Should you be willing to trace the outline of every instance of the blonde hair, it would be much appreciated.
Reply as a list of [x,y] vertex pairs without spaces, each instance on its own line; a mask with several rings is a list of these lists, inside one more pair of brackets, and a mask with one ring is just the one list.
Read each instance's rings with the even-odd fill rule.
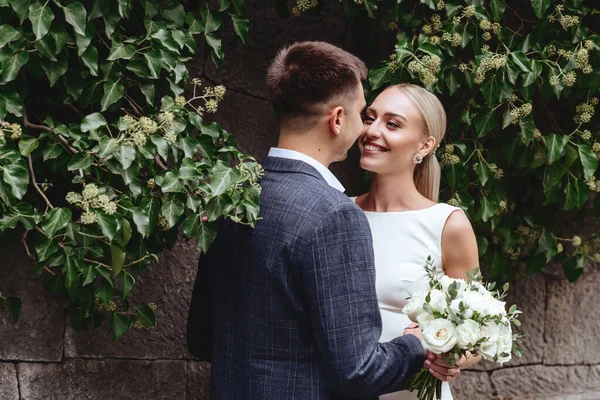
[[[420,86],[412,84],[401,84],[388,87],[399,90],[408,97],[420,113],[425,123],[425,130],[423,133],[426,137],[433,136],[436,141],[436,147],[441,142],[445,135],[447,123],[445,110],[437,97],[432,93],[426,89]],[[436,156],[435,149],[424,158],[421,164],[417,164],[414,173],[414,180],[417,190],[424,196],[433,201],[437,202],[439,197],[440,184],[441,180],[441,168]]]

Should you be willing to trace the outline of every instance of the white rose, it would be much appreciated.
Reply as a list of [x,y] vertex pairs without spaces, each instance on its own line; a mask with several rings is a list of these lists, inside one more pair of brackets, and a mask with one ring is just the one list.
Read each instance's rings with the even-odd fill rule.
[[435,319],[435,318],[432,314],[425,312],[423,313],[422,313],[417,316],[417,320],[416,322],[418,323],[422,330],[428,327]]
[[446,309],[448,305],[447,302],[445,293],[441,291],[436,289],[432,289],[429,293],[430,299],[429,304],[432,310],[442,313],[446,313]]
[[498,352],[498,346],[496,341],[488,341],[481,344],[480,352],[484,359],[492,361],[494,360]]
[[474,345],[480,338],[480,327],[478,323],[474,320],[468,319],[461,324],[456,327],[457,335],[457,344],[463,349],[467,349],[469,345]]
[[464,302],[466,307],[467,307],[467,311],[463,314],[465,318],[471,318],[475,311],[482,315],[486,315],[486,308],[485,303],[486,303],[485,299],[483,295],[476,291],[466,291],[458,298]]
[[448,292],[449,288],[452,284],[456,282],[457,286],[457,291],[460,292],[464,290],[466,286],[466,282],[464,281],[465,280],[452,278],[446,275],[443,275],[439,280],[442,287],[445,292]]
[[486,301],[486,307],[490,315],[497,315],[499,314],[505,316],[507,315],[505,306],[505,302],[495,299],[491,298]]
[[494,360],[494,359],[498,353],[498,343],[499,335],[500,331],[498,325],[493,322],[488,322],[481,326],[480,330],[481,338],[486,338],[482,344],[480,350],[483,357],[487,360]]
[[418,293],[410,298],[407,304],[403,308],[401,312],[407,315],[412,322],[417,322],[417,317],[421,314],[426,312],[423,308],[425,298],[424,294]]
[[[499,337],[497,342],[498,348],[498,355],[496,361],[501,364],[510,361],[511,357],[513,341],[512,336],[512,330],[507,320],[507,325],[499,325]],[[506,356],[502,356],[503,353],[508,355]]]
[[467,305],[461,298],[458,298],[450,302],[449,309],[456,315],[462,315],[464,311],[466,311],[467,310],[462,311],[460,306],[461,302],[464,306],[468,306]]
[[456,329],[453,323],[445,319],[439,318],[432,321],[423,331],[423,346],[425,349],[437,354],[445,353],[453,349],[457,341]]

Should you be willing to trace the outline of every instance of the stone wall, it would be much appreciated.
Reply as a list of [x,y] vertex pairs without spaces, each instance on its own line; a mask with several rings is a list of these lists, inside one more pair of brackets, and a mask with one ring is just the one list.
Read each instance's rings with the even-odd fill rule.
[[[152,330],[134,330],[116,342],[112,342],[106,325],[94,331],[77,332],[71,328],[59,302],[44,290],[18,240],[1,239],[0,283],[5,294],[20,296],[23,301],[22,315],[17,324],[12,324],[5,313],[0,313],[0,399],[207,399],[210,365],[194,361],[186,350],[185,331],[187,314],[198,254],[194,244],[181,241],[160,257],[160,262],[139,277],[141,287],[135,293],[137,299],[156,302],[158,326]],[[600,399],[600,354],[596,334],[600,324],[600,291],[600,271],[592,264],[575,285],[563,279],[559,269],[529,277],[520,277],[512,288],[510,302],[517,303],[524,312],[522,319],[526,354],[501,368],[483,363],[471,371],[465,371],[453,386],[456,399]],[[376,59],[394,47],[382,45],[382,49],[361,49],[361,28],[354,26],[350,29],[338,4],[330,1],[323,15],[290,19],[280,17],[271,0],[247,1],[251,27],[248,43],[242,46],[231,34],[224,39],[226,61],[219,70],[211,64],[194,61],[191,65],[192,75],[210,83],[225,84],[229,91],[216,119],[226,129],[235,134],[242,150],[261,159],[276,142],[277,126],[265,91],[264,80],[266,67],[278,48],[294,40],[323,40],[350,48],[365,59]],[[359,169],[357,153],[354,149],[347,160],[332,168],[352,196],[364,189],[363,178]]]

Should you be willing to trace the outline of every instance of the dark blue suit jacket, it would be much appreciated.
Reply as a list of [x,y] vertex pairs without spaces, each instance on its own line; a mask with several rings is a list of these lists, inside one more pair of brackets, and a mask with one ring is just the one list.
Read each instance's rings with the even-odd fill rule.
[[316,169],[305,162],[281,158],[267,157],[263,164],[266,173],[261,181],[261,218],[255,229],[225,221],[215,242],[207,254],[200,260],[188,323],[188,343],[193,356],[212,362],[211,399],[290,400],[365,398],[406,388],[406,382],[424,366],[423,348],[415,336],[409,335],[380,344],[381,319],[376,296],[372,238],[366,216],[347,196],[329,186]]

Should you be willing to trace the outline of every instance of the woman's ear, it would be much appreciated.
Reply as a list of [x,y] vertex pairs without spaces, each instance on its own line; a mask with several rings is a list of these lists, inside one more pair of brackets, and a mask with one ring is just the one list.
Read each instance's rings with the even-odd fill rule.
[[430,136],[426,139],[426,141],[422,143],[421,147],[419,148],[419,152],[424,155],[428,155],[436,150],[437,142],[435,138],[436,137]]
[[333,134],[337,136],[342,133],[343,118],[344,109],[340,105],[331,110],[329,116],[329,122],[330,128]]

